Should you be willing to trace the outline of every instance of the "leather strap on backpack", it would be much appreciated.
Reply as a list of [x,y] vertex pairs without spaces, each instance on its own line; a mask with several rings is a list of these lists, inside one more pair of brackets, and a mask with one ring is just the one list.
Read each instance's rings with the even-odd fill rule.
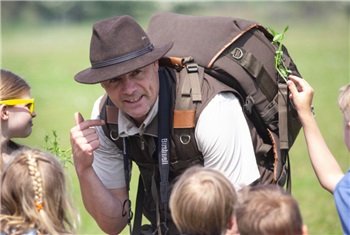
[[279,128],[280,146],[281,150],[287,150],[289,149],[288,130],[288,122],[287,105],[288,99],[287,95],[288,91],[287,85],[286,83],[278,82],[278,90],[279,88],[278,99],[279,119]]
[[235,47],[231,52],[226,54],[230,59],[237,63],[241,66],[254,78],[255,78],[258,85],[265,95],[269,102],[273,100],[277,91],[277,87],[273,79],[269,75],[266,70],[263,64],[251,53],[242,48]]
[[288,91],[287,84],[283,81],[279,81],[278,84],[279,94],[278,92],[278,97],[279,119],[279,129],[280,145],[281,155],[285,155],[286,159],[282,159],[286,162],[285,166],[287,175],[286,174],[287,178],[286,188],[287,192],[291,193],[292,189],[291,168],[290,160],[288,152],[289,148],[290,148],[288,130]]

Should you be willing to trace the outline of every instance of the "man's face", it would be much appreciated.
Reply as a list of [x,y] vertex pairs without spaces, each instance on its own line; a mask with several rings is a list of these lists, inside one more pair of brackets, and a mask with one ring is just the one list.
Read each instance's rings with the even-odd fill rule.
[[149,65],[131,72],[109,80],[102,82],[101,85],[104,88],[114,104],[121,110],[130,116],[135,122],[138,125],[142,124],[146,117],[148,113],[154,104],[157,98],[159,90],[158,67],[158,62],[155,62]]

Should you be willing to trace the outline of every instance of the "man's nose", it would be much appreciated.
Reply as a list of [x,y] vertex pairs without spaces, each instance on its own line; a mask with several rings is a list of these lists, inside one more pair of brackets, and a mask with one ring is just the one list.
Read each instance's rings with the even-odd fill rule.
[[122,87],[124,92],[127,93],[132,93],[135,89],[136,86],[134,85],[136,84],[134,80],[133,82],[133,79],[127,78],[123,80],[123,85]]

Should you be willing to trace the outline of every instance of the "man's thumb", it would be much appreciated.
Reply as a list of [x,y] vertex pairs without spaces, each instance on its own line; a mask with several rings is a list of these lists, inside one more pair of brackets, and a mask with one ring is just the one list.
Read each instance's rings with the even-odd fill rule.
[[82,115],[78,112],[77,111],[74,115],[76,125],[77,125],[84,121],[84,119]]

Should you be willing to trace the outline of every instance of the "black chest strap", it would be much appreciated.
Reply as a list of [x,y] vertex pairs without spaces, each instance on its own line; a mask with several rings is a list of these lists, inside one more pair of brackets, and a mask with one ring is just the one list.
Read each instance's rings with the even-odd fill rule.
[[[158,151],[158,159],[160,178],[160,199],[164,206],[164,221],[160,222],[159,210],[157,210],[157,226],[159,231],[158,234],[161,234],[161,227],[163,226],[165,229],[165,235],[167,230],[166,222],[167,218],[167,205],[169,198],[169,175],[170,153],[169,149],[170,143],[170,131],[171,109],[171,92],[169,81],[166,75],[164,70],[159,70],[159,79],[160,89],[159,93],[158,124],[158,143],[157,147]],[[156,200],[156,204],[158,204],[160,200]]]

